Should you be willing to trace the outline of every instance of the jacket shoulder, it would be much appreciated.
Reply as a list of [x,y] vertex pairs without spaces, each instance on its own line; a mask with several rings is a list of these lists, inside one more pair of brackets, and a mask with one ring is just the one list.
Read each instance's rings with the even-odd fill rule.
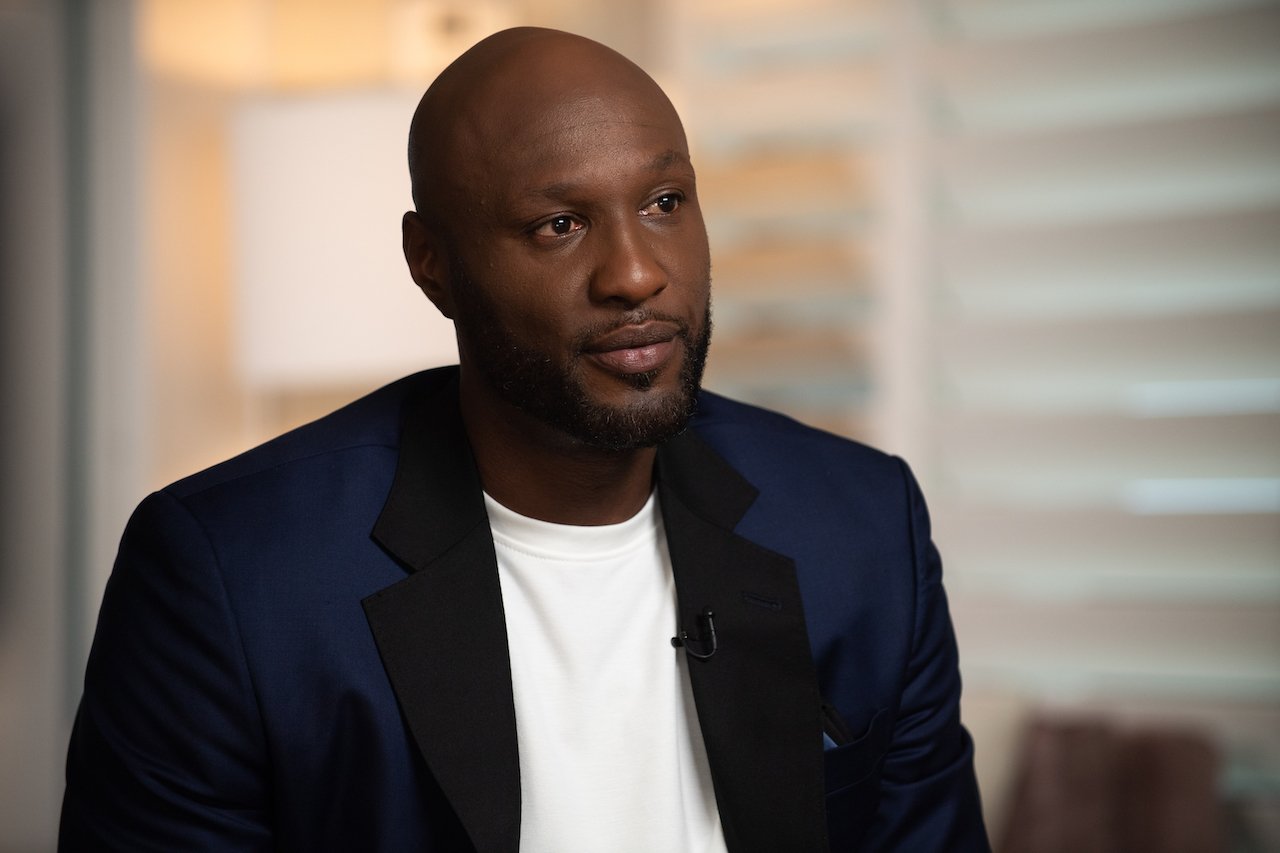
[[910,470],[901,459],[856,441],[801,424],[788,416],[705,393],[700,399],[699,416],[692,426],[698,436],[756,490],[756,496],[734,531],[764,547],[794,559],[805,595],[806,612],[815,620],[830,609],[824,596],[834,591],[835,579],[848,586],[848,601],[855,601],[854,587],[880,589],[880,604],[887,606],[892,598],[898,613],[908,613],[913,599],[913,559],[928,531],[916,522],[923,517],[923,501]]
[[366,448],[398,448],[401,411],[406,400],[417,395],[429,395],[449,382],[456,371],[447,367],[413,374],[388,384],[316,420],[298,427],[227,460],[177,481],[165,488],[165,492],[180,500],[241,480],[309,461],[316,461],[338,453]]
[[700,396],[697,413],[690,427],[733,466],[758,487],[775,482],[799,482],[810,476],[810,482],[835,486],[841,483],[855,484],[860,492],[902,482],[904,465],[900,459],[866,444],[807,425],[780,413],[704,391]]

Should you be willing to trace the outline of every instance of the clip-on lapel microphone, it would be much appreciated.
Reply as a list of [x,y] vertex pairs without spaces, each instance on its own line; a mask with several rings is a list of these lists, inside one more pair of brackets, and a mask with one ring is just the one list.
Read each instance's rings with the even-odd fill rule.
[[715,653],[718,647],[717,638],[712,609],[707,605],[698,617],[700,638],[695,639],[690,637],[687,631],[680,630],[677,636],[670,639],[673,647],[683,647],[688,655],[700,660],[707,660]]

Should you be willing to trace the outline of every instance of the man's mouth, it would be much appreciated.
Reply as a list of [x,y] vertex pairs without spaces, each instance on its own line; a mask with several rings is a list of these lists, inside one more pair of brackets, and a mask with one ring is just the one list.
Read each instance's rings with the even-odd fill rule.
[[677,347],[676,339],[682,330],[678,324],[670,321],[650,321],[637,325],[623,326],[590,341],[583,349],[586,355],[609,372],[624,375],[647,373],[659,370],[670,360]]

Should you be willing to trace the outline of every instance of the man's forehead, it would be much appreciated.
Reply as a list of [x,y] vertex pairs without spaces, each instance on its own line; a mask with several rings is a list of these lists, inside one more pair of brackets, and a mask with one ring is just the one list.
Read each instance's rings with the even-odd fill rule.
[[559,149],[579,150],[594,144],[651,151],[657,140],[665,140],[663,147],[682,151],[685,147],[684,131],[678,117],[659,90],[648,92],[620,88],[584,90],[578,87],[545,87],[524,97],[502,99],[485,107],[478,107],[460,126],[467,138],[460,140],[465,148],[475,147],[482,151],[500,151],[506,156],[550,154]]
[[[596,176],[572,165],[561,165],[559,169],[551,167],[543,174],[532,172],[524,176],[518,176],[511,186],[505,188],[511,196],[556,201],[572,198],[598,182]],[[643,160],[644,152],[633,152],[635,157],[617,160],[609,170],[615,177],[655,177],[665,175],[679,168],[692,174],[692,168],[687,153],[673,149],[668,149]]]
[[448,158],[454,163],[448,171],[451,182],[462,179],[472,186],[483,185],[503,195],[577,180],[596,170],[635,174],[669,168],[688,161],[687,145],[680,121],[661,92],[616,89],[604,91],[570,85],[559,87],[544,87],[524,98],[510,99],[504,96],[485,105],[476,104],[451,127]]

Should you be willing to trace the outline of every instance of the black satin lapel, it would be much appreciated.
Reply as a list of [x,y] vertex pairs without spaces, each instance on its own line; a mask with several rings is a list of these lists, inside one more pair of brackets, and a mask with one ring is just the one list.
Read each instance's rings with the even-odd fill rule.
[[486,525],[480,525],[445,556],[427,568],[364,600],[364,607],[386,669],[408,726],[434,777],[480,853],[518,850],[520,822],[520,784],[514,708],[505,624],[491,536]]
[[731,851],[827,850],[823,773],[821,702],[793,562],[734,534],[731,528],[754,498],[756,491],[696,436],[685,435],[674,453],[659,454],[659,494],[676,583],[681,628],[696,635],[699,613],[707,606],[713,610],[718,649],[708,660],[688,659],[691,682],[727,844]]
[[518,851],[520,822],[520,785],[515,716],[506,628],[496,558],[477,476],[457,411],[456,392],[450,385],[409,405],[402,428],[400,458],[393,488],[374,530],[374,538],[412,572],[403,580],[364,599],[363,606],[391,684],[411,734],[432,773],[480,853]]
[[407,401],[402,419],[398,461],[392,487],[373,530],[373,538],[410,571],[419,571],[450,548],[486,517],[480,481],[458,407],[456,373],[440,373],[431,377],[437,380]]

